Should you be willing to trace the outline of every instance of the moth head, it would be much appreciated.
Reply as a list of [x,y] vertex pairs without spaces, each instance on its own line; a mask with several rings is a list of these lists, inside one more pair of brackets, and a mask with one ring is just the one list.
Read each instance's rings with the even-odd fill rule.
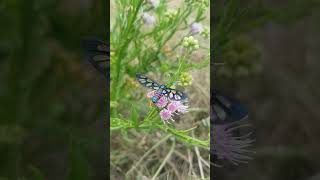
[[157,103],[158,101],[158,97],[157,96],[153,96],[151,99],[151,100],[153,103]]

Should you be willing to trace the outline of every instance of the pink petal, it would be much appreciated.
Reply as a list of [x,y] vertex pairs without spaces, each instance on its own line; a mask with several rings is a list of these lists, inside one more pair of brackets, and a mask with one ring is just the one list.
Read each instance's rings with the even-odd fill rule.
[[164,110],[161,110],[159,114],[161,118],[161,119],[166,121],[170,119],[172,114],[171,113],[171,112],[166,109],[162,109]]
[[147,93],[147,98],[150,98],[154,96],[155,95],[155,91],[151,91]]
[[156,104],[159,108],[162,108],[166,106],[168,102],[166,97],[162,96],[158,101]]
[[178,109],[178,105],[174,102],[171,102],[167,107],[167,108],[170,112],[174,112]]
[[185,113],[188,112],[188,107],[189,106],[185,105],[179,101],[178,103],[177,101],[177,107],[178,105],[177,111],[181,113]]

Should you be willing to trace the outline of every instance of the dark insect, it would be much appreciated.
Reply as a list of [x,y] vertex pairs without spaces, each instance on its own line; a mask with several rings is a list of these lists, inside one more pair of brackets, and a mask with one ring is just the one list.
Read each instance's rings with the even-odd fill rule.
[[151,98],[151,100],[153,103],[157,103],[161,96],[163,95],[168,98],[175,101],[183,101],[187,99],[187,97],[183,92],[173,89],[169,88],[164,85],[160,84],[149,78],[143,75],[139,74],[137,74],[136,77],[137,81],[144,86],[154,90],[156,90],[156,94]]
[[239,121],[247,117],[248,116],[248,112],[244,106],[236,99],[225,95],[217,91],[215,89],[211,95],[211,103],[213,103],[212,107],[211,109],[214,123],[223,123],[230,122]]
[[101,73],[102,73],[104,76],[109,77],[110,64],[109,65],[110,59],[110,48],[108,44],[96,38],[85,38],[82,42],[84,48],[89,62]]
[[244,106],[236,99],[225,95],[218,91],[214,91],[211,95],[211,110],[210,133],[210,154],[211,158],[210,158],[212,165],[217,165],[218,160],[224,159],[228,160],[234,164],[238,164],[242,162],[247,162],[247,160],[252,159],[246,154],[253,152],[246,148],[249,147],[253,141],[249,136],[252,133],[244,134],[240,129],[240,127],[245,127],[239,124],[244,123],[244,119],[248,117],[248,112]]

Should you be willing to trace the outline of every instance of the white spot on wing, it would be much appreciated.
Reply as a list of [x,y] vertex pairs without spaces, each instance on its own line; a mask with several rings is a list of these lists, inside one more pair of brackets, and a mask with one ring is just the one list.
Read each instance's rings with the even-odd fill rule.
[[142,83],[145,83],[146,82],[145,79],[140,79],[138,80]]
[[106,60],[108,56],[106,55],[97,55],[92,58],[96,61],[99,61]]
[[180,100],[182,98],[177,94],[176,93],[175,98],[176,100]]

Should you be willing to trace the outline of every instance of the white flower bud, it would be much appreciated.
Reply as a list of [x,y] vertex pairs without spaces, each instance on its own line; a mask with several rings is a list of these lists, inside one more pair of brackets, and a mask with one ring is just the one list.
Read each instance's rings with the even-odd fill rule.
[[155,23],[155,17],[147,13],[143,13],[143,17],[142,15],[143,20],[146,25],[151,25]]
[[203,31],[203,27],[202,24],[195,22],[191,24],[190,27],[190,32],[193,33],[199,33]]

